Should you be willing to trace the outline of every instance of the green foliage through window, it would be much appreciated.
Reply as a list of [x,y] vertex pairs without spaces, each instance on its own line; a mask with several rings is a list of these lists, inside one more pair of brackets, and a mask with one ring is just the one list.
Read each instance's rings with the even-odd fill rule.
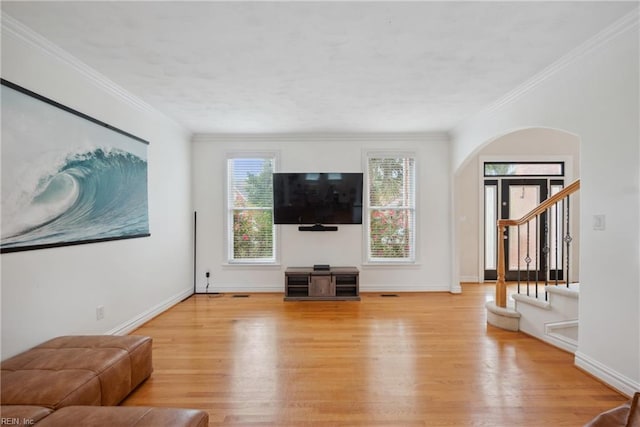
[[232,158],[228,160],[229,204],[229,212],[231,224],[230,238],[232,242],[230,260],[263,262],[275,260],[272,202],[272,176],[274,164],[274,158]]
[[369,230],[369,260],[374,261],[389,260],[414,261],[415,220],[415,172],[414,159],[410,157],[385,157],[375,158],[368,158]]
[[233,237],[234,239],[233,252],[234,259],[238,259],[271,258],[273,251],[272,228],[272,214],[270,211],[258,210],[234,210],[233,219]]
[[372,210],[370,220],[370,253],[373,258],[409,258],[411,255],[411,233],[412,235],[410,212],[403,210]]

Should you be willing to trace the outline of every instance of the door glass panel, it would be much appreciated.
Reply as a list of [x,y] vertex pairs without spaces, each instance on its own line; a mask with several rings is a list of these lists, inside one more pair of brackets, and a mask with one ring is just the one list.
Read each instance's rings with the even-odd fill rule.
[[[536,248],[538,229],[537,221],[533,220],[527,225],[521,226],[519,232],[517,227],[509,227],[509,270],[527,270],[527,256],[530,260],[529,269],[534,270],[538,269],[538,258]],[[514,219],[519,219],[536,207],[540,202],[540,185],[513,185],[509,187],[509,218]]]
[[564,172],[564,162],[486,162],[484,165],[484,176],[563,176]]
[[[559,203],[550,209],[549,214],[549,268],[552,270],[558,270],[557,266],[562,258],[562,244],[563,216],[562,211],[563,203]],[[563,189],[563,185],[550,185],[551,195],[553,195],[559,192]]]
[[493,185],[485,185],[485,251],[485,270],[495,270],[497,267],[496,257],[497,259],[497,250],[496,246],[497,240],[497,184]]

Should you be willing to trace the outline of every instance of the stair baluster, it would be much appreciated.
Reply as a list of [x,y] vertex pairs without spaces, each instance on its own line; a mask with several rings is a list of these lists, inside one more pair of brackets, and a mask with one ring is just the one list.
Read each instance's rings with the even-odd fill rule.
[[[539,273],[541,266],[541,257],[545,258],[544,279],[545,286],[549,284],[552,269],[550,265],[551,251],[550,245],[552,240],[555,242],[553,250],[555,259],[555,285],[557,286],[561,280],[560,273],[564,266],[564,279],[568,288],[570,284],[570,261],[572,237],[570,231],[570,196],[580,189],[580,181],[577,180],[544,201],[530,212],[519,219],[501,219],[497,221],[498,236],[502,236],[498,241],[497,277],[495,302],[496,306],[505,308],[507,300],[507,290],[505,278],[506,271],[505,264],[505,240],[509,227],[517,227],[517,254],[518,258],[517,269],[517,292],[521,293],[521,255],[520,251],[521,227],[526,224],[526,256],[524,260],[526,264],[527,295],[530,295],[531,275],[531,262],[536,270],[535,277],[535,295],[538,299],[538,287],[541,282]],[[540,237],[538,233],[540,221],[540,217],[544,216],[550,219],[552,210],[555,210],[554,227],[554,234],[552,238],[549,228],[549,221],[544,221],[544,246],[541,253],[539,253]],[[535,219],[535,259],[531,258],[530,242],[531,224]],[[545,291],[545,301],[547,296]]]

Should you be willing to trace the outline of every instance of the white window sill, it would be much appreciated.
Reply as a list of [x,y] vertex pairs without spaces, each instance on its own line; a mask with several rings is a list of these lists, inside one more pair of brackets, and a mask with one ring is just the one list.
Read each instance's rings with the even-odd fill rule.
[[394,268],[401,268],[405,269],[414,268],[421,268],[422,266],[421,264],[413,262],[369,262],[367,263],[362,263],[361,265],[363,269],[367,269],[372,268],[370,269],[381,268],[387,269]]
[[248,263],[223,263],[222,266],[223,269],[241,269],[245,268],[250,269],[281,269],[281,264],[277,262],[273,263],[262,263],[256,262],[252,263],[246,262]]

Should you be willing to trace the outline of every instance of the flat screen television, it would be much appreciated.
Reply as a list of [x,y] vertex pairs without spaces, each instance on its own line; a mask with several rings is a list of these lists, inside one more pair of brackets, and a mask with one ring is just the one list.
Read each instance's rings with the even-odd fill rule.
[[362,224],[363,177],[363,173],[333,173],[273,173],[273,182],[274,224]]

